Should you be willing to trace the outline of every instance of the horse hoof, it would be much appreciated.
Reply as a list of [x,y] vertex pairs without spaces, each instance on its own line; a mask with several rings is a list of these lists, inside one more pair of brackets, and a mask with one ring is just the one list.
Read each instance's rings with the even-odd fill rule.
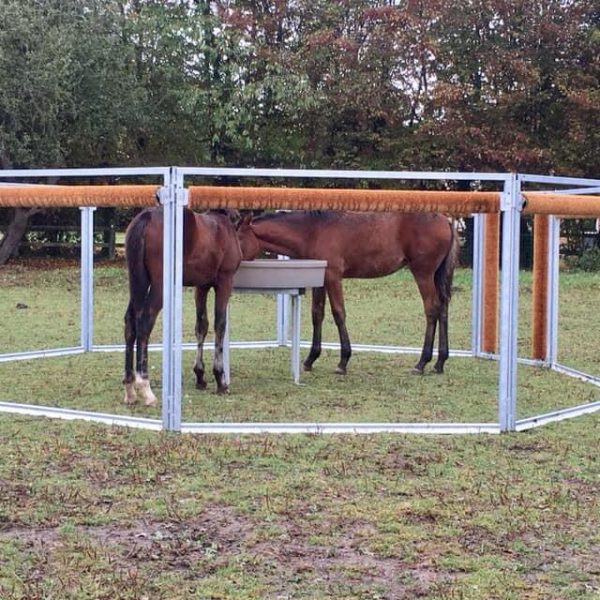
[[217,388],[216,393],[218,395],[225,395],[229,394],[229,390],[228,386],[223,386],[225,387],[221,387]]
[[338,366],[335,370],[334,373],[338,375],[346,375],[346,369],[342,367]]
[[144,401],[144,405],[147,407],[152,407],[156,405],[157,403],[157,399],[154,395],[153,397],[147,397]]
[[423,375],[424,373],[424,369],[416,366],[411,370],[411,374],[416,375]]
[[125,390],[124,403],[127,405],[133,405],[137,403],[137,398],[135,390],[133,385],[133,383],[125,384]]
[[312,371],[312,366],[313,365],[304,363],[303,365],[303,369],[305,372],[309,372]]
[[196,389],[199,390],[205,390],[207,387],[207,383],[203,381],[200,381],[196,383]]
[[124,404],[128,406],[132,406],[136,404],[137,402],[137,398],[126,393],[124,399]]
[[433,373],[438,374],[443,374],[443,367],[441,366],[437,366],[436,364],[432,370]]

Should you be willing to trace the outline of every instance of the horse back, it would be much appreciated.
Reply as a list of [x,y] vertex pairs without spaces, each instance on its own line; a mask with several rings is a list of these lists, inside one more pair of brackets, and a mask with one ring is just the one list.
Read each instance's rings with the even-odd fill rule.
[[240,246],[234,226],[226,215],[211,212],[203,214],[195,213],[186,209],[184,216],[184,285],[211,285],[223,278],[232,277],[238,268],[242,257]]
[[[241,252],[235,229],[227,216],[213,213],[199,214],[186,208],[183,213],[184,218],[183,229],[183,274],[184,286],[199,286],[214,285],[222,277],[232,277],[241,262]],[[130,274],[134,272],[145,272],[151,282],[162,280],[163,258],[163,209],[158,207],[142,210],[129,225],[126,236],[126,252]]]
[[338,269],[343,277],[378,277],[392,273],[406,265],[430,268],[435,270],[451,250],[453,236],[451,227],[446,217],[436,213],[375,213],[342,213],[339,219],[324,223],[315,244],[323,249],[322,253],[328,255],[326,259],[332,267]]

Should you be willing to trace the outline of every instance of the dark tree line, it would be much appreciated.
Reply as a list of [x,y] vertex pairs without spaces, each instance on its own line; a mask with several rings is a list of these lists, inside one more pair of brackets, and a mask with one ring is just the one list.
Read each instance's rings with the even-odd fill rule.
[[[600,169],[600,10],[597,0],[466,0],[458,3],[439,0],[160,0],[0,0],[0,168],[174,164],[190,165],[283,166],[318,168],[508,170],[598,176]],[[16,209],[12,222],[23,230],[30,214]],[[0,262],[11,253],[0,245]]]

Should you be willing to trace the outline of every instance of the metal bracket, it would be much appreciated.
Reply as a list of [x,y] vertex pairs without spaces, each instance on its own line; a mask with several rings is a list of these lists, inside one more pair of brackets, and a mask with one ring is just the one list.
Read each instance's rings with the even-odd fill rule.
[[176,199],[176,203],[181,206],[188,206],[189,202],[189,189],[182,187],[175,187]]
[[516,208],[520,212],[522,212],[525,206],[526,202],[525,198],[520,191],[515,193],[511,191],[505,191],[500,194],[500,209],[502,212],[512,210],[510,209]]
[[168,186],[163,186],[158,188],[155,195],[157,202],[161,205],[166,204],[170,199],[170,191]]

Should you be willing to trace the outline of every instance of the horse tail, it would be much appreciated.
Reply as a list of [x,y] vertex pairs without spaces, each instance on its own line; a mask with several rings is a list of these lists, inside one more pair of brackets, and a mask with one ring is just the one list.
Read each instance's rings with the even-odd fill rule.
[[125,251],[129,280],[130,304],[136,307],[140,307],[148,291],[150,283],[150,276],[146,267],[144,259],[145,249],[145,229],[151,218],[151,210],[145,210],[134,218],[127,229],[125,239]]
[[449,250],[436,271],[434,277],[434,281],[438,297],[443,305],[447,307],[451,299],[452,285],[454,270],[458,262],[460,246],[458,236],[453,221],[449,223],[451,231],[451,241]]

